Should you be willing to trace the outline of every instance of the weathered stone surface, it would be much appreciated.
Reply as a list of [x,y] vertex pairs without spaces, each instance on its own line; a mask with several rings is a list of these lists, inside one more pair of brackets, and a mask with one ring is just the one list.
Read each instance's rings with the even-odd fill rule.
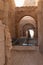
[[12,50],[12,61],[13,59],[12,64],[15,65],[43,65],[43,55],[39,53],[41,52],[37,51],[16,51]]
[[12,45],[11,40],[12,42],[11,37],[8,26],[6,26],[5,29],[5,36],[6,40],[5,38],[6,46],[6,63],[7,65],[11,65],[11,53]]
[[[8,0],[6,1],[7,3],[5,3],[5,6],[7,6],[7,7],[5,7],[5,10],[4,10],[5,12],[4,12],[4,15],[3,15],[3,6],[4,6],[4,3],[3,2],[4,0],[0,0],[0,19],[2,19],[3,16],[6,17],[4,18],[4,22],[6,22],[6,24],[8,24],[8,26],[6,25],[6,27],[2,24],[2,22],[0,21],[0,65],[4,65],[6,60],[6,65],[43,65],[43,54],[40,53],[39,50],[34,52],[33,52],[32,51],[30,52],[30,51],[17,51],[12,49],[12,43],[11,42],[12,40],[11,40],[11,37],[15,37],[15,26],[17,26],[17,24],[18,24],[19,21],[20,21],[21,18],[26,15],[30,15],[31,14],[32,16],[35,17],[35,20],[37,20],[38,21],[38,31],[39,33],[38,34],[39,36],[38,36],[39,41],[38,41],[40,46],[40,49],[43,52],[43,0],[40,0],[40,3],[39,2],[38,15],[36,10],[37,10],[37,7],[34,8],[29,8],[30,10],[28,10],[28,7],[24,8],[24,9],[22,8],[21,9],[16,8],[16,13],[15,13],[15,10],[14,7],[15,7],[14,4],[13,0]],[[17,30],[17,27],[16,27],[16,30]],[[8,8],[10,9],[8,10]],[[24,11],[26,11],[26,13]],[[15,14],[17,15],[15,16]],[[39,17],[37,18],[37,16]],[[4,29],[6,30],[4,31]],[[12,34],[10,35],[10,33]],[[31,13],[31,12],[33,12]],[[30,13],[28,14],[28,13]],[[16,24],[16,23],[18,23]],[[18,33],[18,32],[16,31]],[[4,41],[4,40],[6,40]],[[6,52],[5,51],[6,50]],[[6,56],[6,58],[5,57]],[[23,10],[22,9],[23,9]],[[28,10],[28,11],[27,11]],[[21,16],[22,16],[22,17]],[[9,26],[9,27],[8,27]],[[4,27],[5,27],[5,28]],[[9,31],[10,30],[10,31]],[[5,36],[5,37],[4,37]]]
[[5,26],[3,25],[1,19],[0,22],[0,65],[4,65],[5,63],[5,43],[4,32]]
[[0,10],[3,10],[4,6],[3,7],[4,3],[3,0],[0,0]]
[[[19,25],[22,18],[26,16],[32,16],[30,17],[34,18],[36,26],[38,21],[37,18],[37,6],[31,6],[27,7],[16,7],[15,10],[15,35],[17,38],[20,33],[18,33],[19,29],[20,27],[21,29],[21,27],[23,24],[19,27]],[[26,23],[26,20],[23,22]],[[13,35],[14,35],[14,34],[13,33]]]
[[0,19],[3,19],[4,18],[3,14],[4,16],[4,2],[1,0],[0,1]]
[[40,51],[43,52],[43,0],[39,0],[38,11],[38,32],[39,38],[38,36],[39,39]]

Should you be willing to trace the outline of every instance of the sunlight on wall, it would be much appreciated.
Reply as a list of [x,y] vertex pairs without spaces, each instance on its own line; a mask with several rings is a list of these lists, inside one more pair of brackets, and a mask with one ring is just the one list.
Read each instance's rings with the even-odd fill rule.
[[24,2],[24,6],[37,6],[38,4],[38,0],[25,0]]
[[23,6],[24,2],[24,0],[15,0],[15,3],[17,7],[19,7]]
[[31,38],[34,38],[34,30],[31,29],[29,30]]
[[38,5],[38,1],[40,0],[14,0],[16,5],[16,7],[28,6],[37,6]]
[[36,0],[36,7],[38,4],[39,0]]

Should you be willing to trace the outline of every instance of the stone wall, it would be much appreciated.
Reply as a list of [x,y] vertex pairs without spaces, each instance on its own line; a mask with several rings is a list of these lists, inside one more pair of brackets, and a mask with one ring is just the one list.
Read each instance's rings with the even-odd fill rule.
[[15,33],[17,38],[18,36],[18,25],[21,19],[26,16],[30,16],[34,18],[36,22],[36,26],[38,22],[37,17],[37,7],[33,6],[29,6],[31,7],[16,7],[15,10]]
[[[7,21],[8,19],[7,23],[8,21],[7,25],[9,26],[9,29],[12,37],[15,37],[15,30],[14,32],[15,28],[15,5],[14,0],[0,0],[0,20],[3,20],[3,24],[4,22],[6,25],[6,20],[4,19],[8,17]],[[6,7],[5,8],[5,6],[6,6]],[[13,31],[13,32],[12,33],[12,31]],[[13,36],[13,34],[14,34],[14,35]]]
[[5,25],[5,65],[11,65],[12,61],[11,63],[12,58],[11,60],[12,56],[11,58],[11,52],[12,44],[11,41],[13,40],[11,40],[13,32],[11,31],[15,31],[13,29],[14,25],[13,27],[14,18],[14,14],[15,6],[13,0],[5,0],[4,5],[4,17],[3,22]]
[[5,26],[6,25],[2,24],[2,20],[0,20],[0,65],[4,65],[5,63],[5,36],[4,29],[5,31]]
[[[7,24],[9,28],[11,36],[11,37],[15,37],[15,30],[14,32],[15,28],[15,17],[14,19],[15,13],[15,4],[13,0],[5,0],[4,3],[4,18],[3,23]],[[6,19],[5,20],[5,18],[6,18]],[[12,31],[13,31],[13,32],[12,33]],[[14,35],[13,36],[13,34],[14,34]]]
[[[26,31],[30,28],[28,27],[33,28],[34,27],[37,32],[36,27],[36,22],[34,18],[30,16],[24,16],[20,21],[18,24],[18,37],[22,37],[21,36],[23,37],[23,31],[25,31],[24,34],[26,34]],[[33,26],[32,27],[32,25],[33,25]],[[25,28],[24,29],[24,27],[25,27]]]
[[[43,0],[40,1],[39,3],[38,14],[36,15],[37,12],[35,12],[36,20],[37,18],[38,17],[38,35],[39,41],[38,41],[40,46],[39,50],[33,51],[29,52],[31,51],[18,51],[20,50],[17,51],[13,49],[12,50],[12,45],[11,40],[12,42],[11,37],[15,37],[15,24],[14,26],[15,22],[16,21],[17,20],[18,21],[17,22],[21,21],[19,20],[16,19],[16,20],[14,19],[16,17],[14,11],[15,11],[14,7],[11,3],[11,2],[14,3],[10,0],[6,0],[4,3],[2,0],[0,0],[0,4],[1,2],[0,7],[0,19],[2,20],[5,25],[6,26],[4,26],[1,21],[0,26],[0,59],[1,57],[0,61],[0,65],[4,65],[6,62],[6,65],[13,65],[11,64],[16,65],[43,65],[43,53],[42,55],[39,51],[43,52]],[[3,11],[4,13],[4,18],[2,15]],[[20,14],[19,12],[18,15]],[[17,12],[15,13],[17,14]],[[5,34],[5,38],[4,36]],[[5,44],[5,48],[4,46]],[[10,4],[9,5],[9,3],[10,3]],[[5,7],[3,7],[3,6],[4,6]],[[4,8],[4,11],[3,9]],[[33,11],[34,13],[34,10]],[[35,11],[36,11],[36,10],[35,9]],[[22,12],[22,11],[21,10],[21,12]],[[28,13],[27,12],[27,14],[28,14]],[[32,14],[33,16],[33,13]],[[21,15],[22,15],[22,14],[21,13]],[[19,16],[19,17],[20,17],[21,16]],[[17,25],[17,24],[16,23],[16,25]],[[12,33],[12,31],[13,31],[13,32]],[[11,33],[11,34],[10,35],[10,33]],[[5,41],[4,42],[4,40],[5,40]],[[38,16],[37,16],[37,15],[38,15]],[[18,17],[18,16],[17,16],[17,17]]]
[[23,51],[15,51],[18,49],[12,51],[12,61],[13,59],[12,64],[15,65],[43,65],[43,55],[39,53],[41,52],[37,51],[25,51],[27,50]]
[[38,43],[39,41],[40,51],[43,52],[43,0],[41,0],[39,1],[38,10],[38,34],[39,38],[38,36],[39,40]]
[[[4,2],[1,0],[0,1],[0,19],[3,19],[4,17]],[[2,14],[3,14],[3,15],[2,16]]]
[[14,0],[9,0],[9,7],[8,18],[8,24],[11,35],[12,38],[15,37],[15,5]]
[[[5,47],[5,65],[11,65],[11,51],[12,45],[11,41],[13,41],[11,39],[12,35],[13,31],[12,33],[13,26],[11,25],[13,25],[14,17],[13,18],[14,10],[15,8],[13,7],[15,7],[14,4],[11,3],[14,3],[13,0],[4,0],[4,10],[3,8],[4,12],[4,19],[3,17],[2,22],[5,26],[5,31],[4,29],[5,38],[4,36],[5,40],[5,43],[4,41]],[[1,15],[2,15],[2,14],[1,13]],[[2,65],[2,64],[1,63],[1,65]]]
[[[19,51],[18,49],[14,49],[15,47],[12,49],[12,61],[13,59],[12,64],[15,65],[43,65],[43,54],[40,53],[40,51],[43,52],[43,1],[40,0],[38,10],[37,16],[38,24],[38,38],[39,46],[39,50],[33,51],[23,51],[25,50]],[[18,50],[18,51],[17,52],[17,50]]]
[[5,47],[5,64],[7,65],[11,65],[11,61],[12,63],[11,58],[12,58],[11,55],[12,44],[12,40],[11,37],[8,26],[5,26],[5,44],[6,42]]

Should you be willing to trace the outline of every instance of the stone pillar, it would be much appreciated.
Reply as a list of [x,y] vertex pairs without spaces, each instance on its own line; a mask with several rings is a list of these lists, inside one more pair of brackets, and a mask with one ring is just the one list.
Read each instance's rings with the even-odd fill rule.
[[5,63],[5,43],[4,32],[5,26],[3,25],[1,19],[0,22],[0,65],[4,65]]
[[41,0],[39,1],[38,10],[38,35],[39,41],[38,39],[39,45],[39,47],[41,48],[39,48],[42,53],[43,51],[43,0]]
[[9,10],[8,15],[9,13],[8,20],[8,24],[11,35],[12,38],[15,38],[15,5],[14,0],[8,0],[9,6]]
[[6,63],[7,65],[11,65],[12,61],[11,60],[11,54],[12,44],[11,40],[12,42],[11,37],[8,26],[5,26],[5,37],[6,49]]
[[[12,53],[11,53],[11,49],[12,49],[12,42],[11,42],[12,40],[11,40],[11,35],[10,35],[10,32],[9,29],[11,29],[11,28],[13,25],[10,24],[12,23],[12,19],[13,17],[12,16],[13,16],[14,12],[12,11],[13,9],[11,8],[11,4],[10,1],[12,1],[12,0],[5,0],[5,3],[4,3],[4,19],[3,19],[3,22],[5,24],[5,51],[6,53],[5,53],[5,65],[12,65],[11,56]],[[11,25],[11,27],[9,28],[9,25]],[[11,13],[11,16],[8,15]],[[13,15],[12,12],[13,12]],[[9,23],[9,22],[11,22]],[[13,32],[13,31],[11,30]],[[12,28],[13,29],[13,28]]]
[[8,19],[9,8],[9,4],[8,1],[5,1],[4,6],[4,17],[3,22],[5,25],[5,33],[4,31],[5,35],[5,65],[11,65],[10,62],[11,64],[11,59],[10,61],[11,55],[11,48],[12,46],[10,34],[8,24],[9,20]]
[[28,38],[28,31],[26,31],[26,38]]

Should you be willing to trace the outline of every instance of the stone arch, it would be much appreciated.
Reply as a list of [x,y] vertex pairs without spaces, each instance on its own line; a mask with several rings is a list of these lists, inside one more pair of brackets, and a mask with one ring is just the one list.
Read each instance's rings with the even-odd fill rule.
[[28,16],[30,16],[34,18],[36,22],[34,23],[36,23],[36,27],[38,27],[37,22],[38,24],[37,19],[37,6],[33,7],[35,6],[30,6],[28,7],[16,7],[15,10],[15,35],[16,33],[15,37],[17,38],[19,33],[18,32],[18,23],[20,23],[20,21],[23,17]]
[[25,24],[22,29],[23,31],[23,36],[26,36],[26,30],[27,32],[30,28],[31,29],[35,31],[35,28],[33,24],[29,23],[27,24]]
[[25,24],[30,24],[34,26],[36,29],[36,22],[34,18],[30,16],[24,16],[20,21],[18,24],[18,35],[20,38],[20,35],[23,36],[23,26],[27,25]]
[[[24,16],[20,19],[20,23],[19,24],[25,25],[26,23],[30,23],[34,25],[34,27],[36,27],[36,21],[35,18],[32,17],[32,16]],[[30,22],[28,20],[31,20]],[[24,22],[24,24],[22,24]],[[24,20],[26,20],[24,21]],[[34,20],[34,21],[33,21]],[[27,22],[26,21],[27,21]],[[31,22],[32,21],[32,22]]]

